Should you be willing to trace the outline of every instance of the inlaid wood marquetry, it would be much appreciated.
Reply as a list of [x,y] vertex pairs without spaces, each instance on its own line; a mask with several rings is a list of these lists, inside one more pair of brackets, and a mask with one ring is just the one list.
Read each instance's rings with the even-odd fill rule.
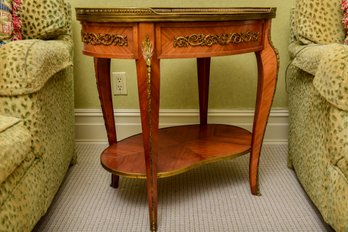
[[[158,170],[157,175],[159,178],[171,176],[182,173],[196,167],[228,158],[235,158],[246,153],[250,152],[251,140],[251,133],[244,129],[232,126],[212,124],[205,126],[195,125],[164,128],[159,131],[159,141]],[[112,145],[106,149],[101,157],[101,162],[104,168],[115,174],[136,178],[146,178],[146,167],[144,157],[143,143],[141,134],[139,134]]]

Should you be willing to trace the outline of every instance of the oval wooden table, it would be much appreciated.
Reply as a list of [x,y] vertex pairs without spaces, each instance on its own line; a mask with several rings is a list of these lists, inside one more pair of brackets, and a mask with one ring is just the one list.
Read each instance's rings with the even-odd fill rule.
[[[94,57],[97,86],[106,127],[109,146],[101,155],[101,163],[104,168],[112,173],[112,186],[117,188],[120,175],[128,177],[143,178],[147,180],[148,203],[151,231],[157,231],[157,178],[175,175],[205,164],[250,153],[249,176],[252,195],[259,195],[258,176],[258,169],[261,147],[276,86],[279,59],[270,39],[271,29],[271,19],[275,17],[276,8],[76,8],[76,15],[82,26],[83,54]],[[212,57],[255,52],[258,68],[258,81],[256,105],[252,132],[233,126],[207,123],[210,62]],[[159,129],[160,69],[160,60],[169,58],[197,58],[199,94],[200,124]],[[136,59],[136,64],[140,110],[141,114],[142,133],[117,142],[110,81],[110,62],[111,58],[124,59]]]

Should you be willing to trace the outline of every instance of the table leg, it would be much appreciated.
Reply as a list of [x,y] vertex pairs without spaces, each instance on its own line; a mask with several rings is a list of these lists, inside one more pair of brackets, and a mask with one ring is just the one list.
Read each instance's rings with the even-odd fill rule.
[[251,191],[253,195],[260,195],[258,179],[258,170],[260,153],[263,139],[272,103],[275,91],[278,72],[278,56],[276,51],[271,44],[270,39],[271,21],[266,22],[265,29],[264,50],[255,53],[256,55],[258,67],[258,83],[256,107],[255,111],[253,129],[251,149],[250,157],[249,172],[249,176]]
[[[113,109],[112,96],[110,78],[110,62],[111,62],[110,58],[94,58],[95,73],[97,84],[99,97],[102,110],[108,139],[109,145],[113,144],[117,142],[117,138],[115,126],[114,113]],[[117,189],[119,180],[119,176],[112,174],[111,179],[111,186]]]
[[197,67],[198,75],[199,95],[200,116],[200,124],[203,125],[207,125],[208,102],[209,98],[209,86],[210,66],[211,58],[209,57],[207,58],[197,58]]
[[136,60],[137,74],[139,98],[144,146],[145,162],[146,166],[147,186],[148,202],[150,221],[150,227],[151,231],[157,231],[157,168],[158,146],[159,107],[160,81],[160,62],[153,47],[155,43],[155,29],[153,24],[149,23],[141,23],[139,26],[139,40],[143,42],[139,52],[143,57]]

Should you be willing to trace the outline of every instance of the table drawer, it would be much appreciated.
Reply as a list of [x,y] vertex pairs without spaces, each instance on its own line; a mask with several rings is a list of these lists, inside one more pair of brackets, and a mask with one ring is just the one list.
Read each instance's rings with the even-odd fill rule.
[[81,39],[84,45],[83,50],[83,54],[101,58],[137,58],[138,50],[137,43],[137,30],[136,24],[130,23],[82,23]]
[[252,21],[237,21],[221,23],[208,22],[190,23],[176,23],[156,24],[157,54],[159,58],[174,58],[197,57],[204,57],[229,55],[262,50],[263,46],[262,36],[264,23],[262,20]]

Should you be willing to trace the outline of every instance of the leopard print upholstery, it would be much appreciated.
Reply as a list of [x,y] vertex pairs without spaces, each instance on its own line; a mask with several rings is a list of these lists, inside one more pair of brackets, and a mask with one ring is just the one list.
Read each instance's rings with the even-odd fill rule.
[[[287,73],[287,81],[289,112],[289,152],[288,161],[289,167],[293,168],[307,194],[316,206],[326,222],[338,232],[348,232],[348,91],[348,77],[347,66],[348,48],[343,43],[344,35],[341,20],[342,13],[335,8],[340,5],[340,1],[334,0],[315,1],[297,0],[295,12],[292,23],[292,35],[290,39],[289,52],[291,60]],[[322,20],[321,24],[313,23]]]
[[67,42],[56,40],[49,41],[35,40],[22,40],[15,43],[8,43],[1,47],[0,69],[6,70],[6,72],[1,72],[0,75],[1,82],[0,83],[0,95],[16,95],[32,93],[42,88],[50,77],[57,72],[67,67],[72,65],[72,61],[71,52],[72,48]]
[[31,151],[31,137],[29,132],[26,128],[21,120],[17,118],[0,115],[0,120],[1,124],[7,123],[8,127],[0,132],[0,138],[0,183],[0,205],[3,205],[10,196],[12,189],[20,180],[23,176],[25,172],[32,163],[34,159],[34,155]]
[[20,122],[20,119],[19,118],[9,117],[1,115],[0,116],[0,132],[3,132],[11,127],[16,125],[16,124]]
[[348,171],[348,140],[347,136],[348,124],[348,112],[338,109],[323,98],[314,86],[312,75],[291,65],[288,70],[289,113],[289,166],[293,167],[302,185],[313,202],[317,206],[325,221],[329,224],[337,231],[348,231],[348,207]]
[[322,45],[318,46],[317,44],[302,45],[298,43],[294,42],[289,45],[289,54],[291,58],[292,59],[291,64],[313,75],[315,75],[317,71],[321,58],[326,55],[327,52],[332,49],[336,46],[336,44],[332,44]]
[[342,19],[341,0],[297,0],[295,6],[295,28],[294,30],[297,38],[301,43],[306,44],[314,43],[318,44],[339,43],[343,43],[345,37],[345,33],[342,24]]
[[[36,157],[40,157],[47,153],[46,147],[50,146],[51,142],[52,141],[59,139],[51,136],[64,136],[65,132],[71,130],[72,128],[61,126],[66,124],[71,126],[71,117],[73,106],[73,102],[71,102],[71,93],[73,84],[70,77],[65,82],[59,83],[64,86],[56,92],[60,94],[58,95],[46,88],[41,89],[39,93],[35,93],[23,95],[6,96],[0,96],[0,105],[3,105],[0,109],[0,114],[22,118],[26,127],[31,131],[32,136],[32,148]],[[70,76],[71,70],[71,67],[54,75],[62,78],[63,74]],[[53,129],[52,123],[58,123],[56,130],[55,132]],[[48,134],[42,133],[48,130],[46,128],[52,128],[52,131],[47,132]],[[52,110],[58,104],[60,110]],[[69,101],[63,105],[62,101]],[[49,119],[55,120],[49,123]],[[47,111],[42,111],[47,108]],[[56,134],[56,135],[53,134],[53,130]]]
[[348,47],[343,45],[333,44],[333,49],[327,50],[325,56],[323,56],[321,60],[313,83],[319,92],[325,99],[338,108],[344,110],[348,111],[348,66],[347,68],[348,61]]
[[343,110],[348,110],[348,71],[346,65],[348,62],[348,47],[341,44],[330,44],[317,46],[313,44],[309,45],[300,45],[297,43],[293,43],[289,45],[289,54],[292,59],[291,64],[308,73],[315,76],[313,83],[316,88],[327,101],[339,108]]
[[20,10],[18,14],[22,21],[22,34],[24,39],[50,39],[55,38],[60,35],[68,33],[68,29],[66,25],[68,21],[64,8],[65,8],[65,4],[63,0],[22,0],[22,5]]
[[[72,40],[70,35],[62,34],[53,40],[47,41],[33,39],[11,42],[1,47],[0,58],[0,115],[21,118],[23,128],[29,133],[29,151],[25,159],[14,169],[0,185],[0,231],[11,231],[30,232],[48,209],[64,177],[71,162],[77,160],[74,151],[74,109],[73,86],[72,49]],[[46,3],[50,1],[33,0],[31,4]],[[70,31],[71,27],[65,27],[69,23],[65,22],[64,33]],[[69,3],[61,9],[69,9],[67,14],[71,13]],[[0,139],[7,137],[0,132]],[[62,1],[56,0],[57,4]]]
[[0,192],[7,192],[11,190],[10,194],[4,204],[0,205],[0,231],[30,231],[49,206],[66,172],[70,162],[73,158],[74,150],[74,126],[73,122],[74,118],[74,110],[72,94],[73,90],[72,67],[69,67],[52,76],[41,90],[32,94],[15,96],[0,96],[0,105],[5,106],[0,108],[0,114],[4,115],[21,117],[26,128],[31,134],[31,149],[36,158],[34,162],[29,169],[21,166],[0,187]]
[[[35,158],[32,154],[30,149],[31,145],[31,138],[29,133],[26,129],[23,124],[18,118],[8,117],[0,115],[0,124],[7,122],[9,126],[5,129],[0,131],[0,184],[2,184],[13,171],[25,160],[31,161]],[[2,194],[0,194],[0,205],[3,203]]]

